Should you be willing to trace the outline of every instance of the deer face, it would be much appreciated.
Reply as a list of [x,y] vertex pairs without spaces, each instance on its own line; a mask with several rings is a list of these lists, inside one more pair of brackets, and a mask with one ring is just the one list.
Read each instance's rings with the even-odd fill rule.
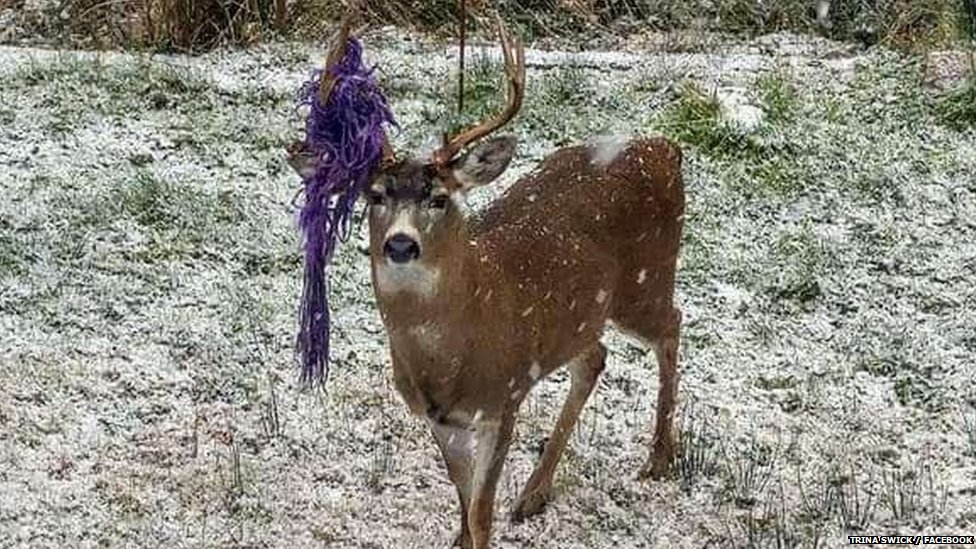
[[414,159],[404,160],[378,170],[365,193],[369,203],[370,251],[378,288],[382,292],[412,291],[416,293],[427,293],[434,289],[441,264],[453,255],[454,245],[458,242],[464,214],[462,207],[463,194],[473,188],[494,181],[507,167],[514,153],[515,139],[511,137],[499,137],[486,140],[444,167]]

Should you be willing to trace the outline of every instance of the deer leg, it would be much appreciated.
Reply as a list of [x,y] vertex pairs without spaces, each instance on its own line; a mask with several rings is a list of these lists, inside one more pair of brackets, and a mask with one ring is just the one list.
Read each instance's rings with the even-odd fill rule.
[[489,545],[494,508],[494,502],[497,485],[511,439],[515,419],[513,413],[507,412],[501,420],[483,420],[475,422],[475,453],[473,470],[471,478],[471,496],[468,512],[468,524],[474,549],[487,549]]
[[435,423],[431,427],[447,467],[449,477],[456,488],[460,504],[461,518],[461,528],[451,546],[466,549],[472,548],[472,540],[468,522],[469,503],[471,495],[472,453],[471,449],[474,435],[471,431]]
[[655,350],[659,371],[659,387],[655,430],[648,459],[642,467],[638,475],[640,479],[660,479],[667,473],[674,451],[672,431],[672,422],[679,376],[677,369],[677,356],[681,317],[680,310],[674,307],[671,311],[668,321],[660,337],[655,343]]
[[572,379],[571,389],[564,403],[557,423],[545,446],[543,454],[517,501],[512,516],[513,521],[519,522],[542,511],[550,497],[554,473],[557,465],[572,433],[579,416],[605,365],[606,349],[601,343],[568,364]]

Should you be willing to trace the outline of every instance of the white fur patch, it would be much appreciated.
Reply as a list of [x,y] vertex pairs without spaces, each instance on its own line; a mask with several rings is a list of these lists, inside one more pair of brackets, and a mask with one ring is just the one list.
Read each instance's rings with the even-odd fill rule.
[[409,333],[417,342],[420,346],[429,349],[438,349],[440,342],[442,333],[438,325],[433,322],[426,322],[409,328]]
[[410,206],[401,208],[396,211],[394,220],[384,236],[386,240],[397,234],[403,234],[419,243],[420,241],[420,235],[417,227],[413,225],[412,219],[415,212],[415,207]]
[[648,340],[636,332],[622,328],[622,327],[612,321],[608,321],[609,326],[610,325],[628,339],[635,343],[638,347],[643,348],[653,347],[653,343]]
[[467,216],[470,210],[467,200],[467,194],[462,190],[457,190],[450,194],[450,198],[455,205],[462,217]]
[[375,279],[377,290],[382,294],[395,294],[401,292],[407,292],[414,293],[423,297],[430,297],[436,293],[439,280],[439,269],[427,267],[417,261],[401,264],[396,264],[386,260],[380,260],[375,269]]
[[532,380],[537,380],[541,375],[541,365],[537,362],[533,362],[531,366],[529,371],[529,375]]
[[638,274],[637,281],[638,285],[643,284],[646,279],[647,270],[646,269],[642,269]]
[[494,460],[500,425],[497,421],[477,421],[473,423],[475,443],[474,471],[471,477],[471,486],[472,494],[479,494],[484,486],[490,466]]
[[470,458],[474,454],[475,440],[474,434],[471,430],[431,421],[430,426],[435,435],[447,449],[448,453],[454,456]]
[[607,291],[603,289],[600,289],[597,293],[595,299],[598,304],[600,304],[604,303],[608,295]]
[[590,143],[591,153],[591,163],[598,165],[605,166],[610,164],[626,149],[630,141],[629,137],[625,135],[613,135],[611,136],[602,136],[595,139]]

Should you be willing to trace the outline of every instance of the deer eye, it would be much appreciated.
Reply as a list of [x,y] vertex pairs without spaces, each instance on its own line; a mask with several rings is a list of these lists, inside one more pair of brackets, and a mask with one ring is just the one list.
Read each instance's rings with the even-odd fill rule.
[[429,200],[429,207],[436,209],[442,209],[446,208],[449,196],[442,194],[432,196]]
[[378,205],[382,204],[384,200],[384,194],[378,191],[371,189],[366,192],[366,197],[370,205]]

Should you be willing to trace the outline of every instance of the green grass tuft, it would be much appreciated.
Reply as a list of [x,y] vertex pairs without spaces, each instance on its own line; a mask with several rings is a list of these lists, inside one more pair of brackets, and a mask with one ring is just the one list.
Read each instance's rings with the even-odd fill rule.
[[798,103],[798,95],[794,86],[782,69],[777,69],[760,76],[756,81],[754,87],[759,100],[768,122],[773,123],[783,123],[791,121],[795,116]]
[[709,150],[719,147],[731,136],[721,122],[721,107],[717,95],[705,92],[694,83],[686,82],[681,85],[678,100],[667,109],[659,126],[666,135],[680,142]]
[[976,73],[969,78],[964,87],[947,95],[939,100],[936,105],[937,114],[941,121],[948,126],[958,130],[963,130],[969,128],[976,128]]
[[696,147],[704,153],[717,158],[724,158],[748,161],[747,165],[754,166],[787,150],[779,151],[783,147],[769,136],[768,128],[763,125],[751,132],[743,132],[730,121],[725,119],[722,106],[716,93],[705,92],[696,83],[684,82],[680,88],[677,100],[672,103],[652,125],[663,134],[679,142]]

